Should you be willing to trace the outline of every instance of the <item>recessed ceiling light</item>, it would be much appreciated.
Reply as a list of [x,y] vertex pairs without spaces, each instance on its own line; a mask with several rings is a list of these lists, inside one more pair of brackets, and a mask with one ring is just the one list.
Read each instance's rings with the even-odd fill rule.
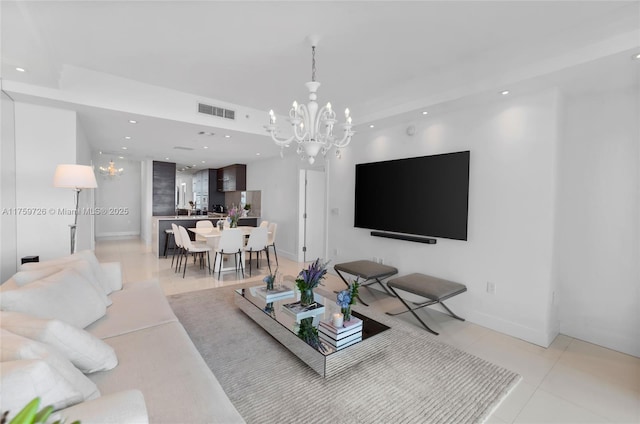
[[503,95],[508,95],[510,93],[509,90],[504,90],[500,93]]
[[258,153],[255,154],[258,156],[260,156],[262,154],[258,152]]
[[138,122],[135,120],[129,120],[128,122],[132,124],[136,124]]
[[124,157],[123,156],[119,156],[119,159],[124,159]]
[[169,160],[171,158],[167,157],[166,156],[165,160]]
[[195,163],[194,165],[191,166],[196,167]]
[[204,160],[200,162],[202,162],[204,165],[205,161]]
[[231,138],[231,136],[229,135],[225,135],[225,138]]
[[102,151],[99,151],[99,154],[102,155]]
[[123,137],[128,140],[131,139],[131,138],[132,137],[128,136]]
[[640,53],[636,53],[638,54],[634,54],[633,58],[636,59],[640,59]]
[[376,127],[372,124],[368,127],[372,128]]
[[208,146],[203,146],[204,149],[208,149]]
[[127,150],[127,147],[125,146],[122,147],[123,150]]
[[427,115],[428,113],[428,111],[424,111],[423,110],[422,115]]
[[21,72],[26,72],[26,70],[25,69],[20,67],[16,67],[16,69],[15,67],[16,71]]

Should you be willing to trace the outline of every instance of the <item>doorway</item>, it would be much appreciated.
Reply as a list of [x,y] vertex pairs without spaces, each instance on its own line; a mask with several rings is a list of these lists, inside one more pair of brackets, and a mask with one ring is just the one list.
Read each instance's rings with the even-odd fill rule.
[[299,244],[298,261],[303,262],[312,261],[318,258],[326,258],[326,174],[324,170],[301,169],[300,171],[299,189],[299,208],[300,212],[299,219]]

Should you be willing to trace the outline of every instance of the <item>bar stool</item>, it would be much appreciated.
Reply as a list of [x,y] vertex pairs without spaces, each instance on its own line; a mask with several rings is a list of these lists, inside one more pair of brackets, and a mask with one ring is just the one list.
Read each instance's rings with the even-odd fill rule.
[[175,251],[175,244],[174,231],[171,229],[165,229],[165,240],[164,257],[167,258],[167,252],[169,244],[170,239],[174,239],[173,240],[174,247],[171,249]]

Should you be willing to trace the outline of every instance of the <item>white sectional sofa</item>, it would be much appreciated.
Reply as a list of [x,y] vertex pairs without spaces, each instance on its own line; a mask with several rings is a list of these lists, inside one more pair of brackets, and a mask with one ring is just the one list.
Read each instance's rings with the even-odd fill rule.
[[[11,343],[0,343],[2,351],[0,398],[0,410],[15,409],[15,404],[36,394],[62,408],[55,417],[65,417],[70,421],[78,419],[85,423],[116,423],[139,422],[162,423],[239,423],[243,420],[202,358],[173,312],[157,282],[151,281],[122,284],[120,266],[116,263],[99,264],[91,252],[83,252],[59,260],[28,265],[0,287],[0,325],[3,334],[17,332]],[[99,394],[93,393],[90,388],[76,390],[75,397],[68,395],[61,401],[48,390],[58,391],[60,381],[45,381],[37,387],[22,387],[23,381],[32,379],[14,371],[26,367],[30,373],[42,357],[56,368],[53,373],[58,380],[69,381],[79,377],[65,368],[59,373],[60,356],[71,356],[75,338],[89,337],[96,346],[96,351],[104,354],[106,365],[96,364],[89,374],[85,365],[85,376],[97,387]],[[74,315],[65,310],[74,291],[80,291],[77,286],[66,287],[73,278],[84,274],[90,280],[86,263],[90,263],[95,278],[92,282],[96,296],[86,291],[83,298],[71,299],[71,303],[80,311]],[[93,310],[103,310],[94,297],[100,298],[105,305],[102,315],[79,331],[78,326],[93,318]],[[59,311],[47,302],[42,298],[64,304]],[[68,268],[76,266],[82,262],[81,269],[68,273]],[[100,286],[109,295],[104,298],[99,292]],[[58,269],[57,277],[45,274]],[[114,361],[110,348],[116,354],[117,366]],[[70,362],[77,364],[79,360],[72,357]],[[91,363],[94,358],[85,358]],[[45,348],[48,353],[40,353]]]

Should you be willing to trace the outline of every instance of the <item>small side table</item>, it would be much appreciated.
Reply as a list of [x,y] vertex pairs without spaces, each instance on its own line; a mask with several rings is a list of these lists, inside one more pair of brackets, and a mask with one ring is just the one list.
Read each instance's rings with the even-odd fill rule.
[[[367,260],[360,260],[335,265],[334,269],[346,285],[349,286],[349,284],[342,274],[342,272],[356,276],[365,280],[360,286],[363,287],[376,283],[380,284],[385,291],[391,296],[396,297],[393,293],[388,290],[381,280],[389,277],[398,273],[397,268]],[[359,297],[358,298],[363,305],[370,306]]]

